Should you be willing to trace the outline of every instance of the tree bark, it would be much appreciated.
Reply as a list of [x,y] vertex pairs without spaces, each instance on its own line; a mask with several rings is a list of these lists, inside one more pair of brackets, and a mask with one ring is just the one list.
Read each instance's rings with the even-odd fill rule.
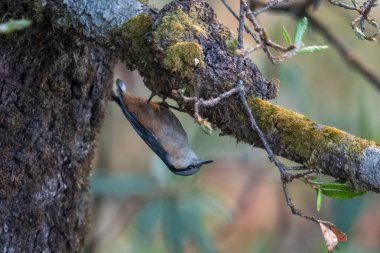
[[[0,5],[1,22],[14,18],[30,18],[33,22],[32,28],[6,36],[0,35],[0,182],[0,243],[2,252],[78,252],[83,245],[88,227],[88,181],[96,136],[103,118],[105,104],[111,88],[113,55],[123,60],[132,68],[137,68],[144,78],[146,84],[153,92],[162,96],[168,95],[177,100],[190,115],[194,114],[194,108],[171,94],[170,90],[186,88],[187,95],[210,99],[232,88],[241,79],[249,89],[248,99],[261,127],[277,155],[282,155],[323,173],[348,180],[356,186],[369,190],[380,192],[380,149],[378,145],[359,139],[335,129],[319,125],[300,115],[256,98],[271,99],[278,92],[275,83],[267,81],[256,66],[248,60],[244,60],[244,70],[241,74],[236,68],[237,57],[227,52],[227,41],[233,42],[233,37],[216,18],[209,6],[198,0],[188,0],[176,1],[159,13],[136,0],[120,1],[23,0],[19,1],[1,0]],[[213,108],[200,108],[200,114],[211,121],[225,134],[235,136],[237,140],[260,145],[257,135],[250,127],[238,96],[232,96]],[[172,35],[179,29],[162,29],[162,24],[169,28],[177,18],[193,33]]]
[[110,53],[95,44],[76,35],[77,29],[68,29],[64,32],[53,25],[51,18],[52,9],[35,7],[42,3],[23,1],[1,1],[0,6],[1,20],[5,21],[11,18],[27,17],[33,20],[32,28],[6,36],[0,34],[0,159],[0,252],[79,252],[84,243],[89,224],[88,207],[89,176],[96,138],[104,115],[106,100],[110,90],[113,63]]

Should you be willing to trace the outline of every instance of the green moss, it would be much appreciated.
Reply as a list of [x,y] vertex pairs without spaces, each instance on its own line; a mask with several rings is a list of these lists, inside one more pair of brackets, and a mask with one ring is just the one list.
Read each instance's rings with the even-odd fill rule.
[[231,54],[231,55],[235,55],[235,53],[238,48],[238,40],[236,38],[232,38],[234,39],[226,40],[225,45],[226,43],[226,48],[227,52]]
[[174,72],[178,72],[182,77],[191,77],[193,72],[195,68],[204,68],[204,63],[202,59],[202,49],[198,43],[190,42],[179,42],[172,46],[167,49],[165,57],[163,61],[163,66],[167,69]]
[[142,14],[133,18],[123,25],[121,28],[115,29],[110,33],[110,39],[113,44],[119,47],[116,52],[123,54],[119,57],[126,61],[130,66],[138,69],[143,72],[149,72],[153,67],[153,55],[149,46],[145,38],[145,35],[149,30],[152,24],[152,17],[146,14]]
[[149,0],[138,0],[145,5],[149,5]]
[[187,37],[192,37],[196,34],[206,37],[207,35],[205,28],[205,24],[201,23],[194,15],[190,15],[181,10],[182,9],[177,8],[176,10],[163,17],[161,24],[157,28],[153,34],[154,41],[157,43],[164,39],[174,43],[178,42],[182,38]]
[[41,1],[35,1],[33,2],[33,6],[32,8],[34,13],[33,16],[33,22],[41,22],[43,20],[45,11],[46,11],[45,7],[42,5]]
[[360,139],[333,127],[325,126],[317,124],[304,116],[293,111],[282,108],[260,99],[254,98],[249,98],[248,102],[255,116],[259,126],[264,132],[268,133],[276,129],[279,138],[277,142],[286,148],[287,152],[295,155],[304,161],[308,161],[308,165],[318,164],[318,160],[326,153],[332,154],[340,150],[346,150],[345,153],[350,157],[357,157],[361,156],[367,147],[375,143]]

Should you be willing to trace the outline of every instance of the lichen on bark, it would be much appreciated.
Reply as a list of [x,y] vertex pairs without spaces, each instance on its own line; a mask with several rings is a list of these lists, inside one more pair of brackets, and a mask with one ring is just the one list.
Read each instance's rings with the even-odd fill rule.
[[[189,92],[199,90],[199,95],[204,98],[216,96],[234,86],[241,78],[246,86],[250,86],[249,94],[265,99],[270,99],[276,97],[278,90],[278,85],[265,79],[255,64],[248,59],[244,59],[245,70],[241,73],[236,70],[236,65],[239,58],[228,53],[225,49],[227,41],[232,39],[231,32],[220,23],[209,5],[200,0],[190,1],[191,0],[180,1],[176,0],[169,4],[157,13],[153,13],[140,15],[125,23],[122,27],[114,29],[110,34],[111,42],[115,47],[116,54],[126,62],[128,66],[138,69],[143,77],[145,85],[153,92],[163,97],[170,96],[172,90],[184,89]],[[176,50],[181,46],[185,51]]]
[[[243,59],[244,65],[244,72],[239,72],[236,67],[239,57],[229,54],[226,50],[227,42],[233,39],[231,32],[220,23],[211,7],[203,1],[199,0],[189,1],[191,0],[176,0],[165,6],[155,17],[151,30],[147,37],[150,43],[154,53],[156,61],[164,68],[170,71],[171,75],[169,87],[172,89],[184,89],[187,91],[186,95],[192,96],[197,95],[203,98],[215,97],[233,87],[237,84],[238,80],[242,80],[245,86],[250,87],[248,94],[265,99],[270,99],[276,97],[278,90],[278,86],[271,82],[268,82],[262,75],[255,64],[248,59]],[[195,61],[189,57],[183,57],[182,50],[177,50],[173,53],[173,48],[178,47],[179,44],[194,55],[199,54],[199,48],[202,49],[201,57],[197,57],[196,63],[199,61],[200,65],[192,64]],[[191,92],[196,90],[197,94]],[[156,86],[155,89],[161,89]]]
[[163,60],[163,66],[167,69],[172,71],[170,72],[175,72],[179,73],[182,77],[186,77],[191,78],[195,68],[199,68],[204,69],[204,63],[202,57],[202,49],[198,43],[190,42],[179,42],[169,47]]
[[4,252],[79,252],[84,243],[89,224],[88,207],[88,199],[89,177],[96,139],[105,110],[105,104],[110,88],[111,71],[112,61],[109,53],[98,47],[95,43],[83,40],[76,34],[74,29],[64,32],[52,26],[50,10],[39,6],[33,1],[9,1],[0,2],[0,14],[1,20],[24,17],[33,20],[32,26],[26,30],[0,37],[0,167],[0,243]]

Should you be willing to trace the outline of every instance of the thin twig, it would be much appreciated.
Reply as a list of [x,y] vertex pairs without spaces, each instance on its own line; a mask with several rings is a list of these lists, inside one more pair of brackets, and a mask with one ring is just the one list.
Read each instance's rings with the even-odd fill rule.
[[[285,47],[272,41],[269,36],[265,29],[261,26],[256,18],[257,16],[267,10],[276,6],[280,3],[289,1],[287,0],[272,0],[261,9],[255,12],[251,11],[245,0],[243,3],[244,7],[247,17],[253,25],[254,29],[254,33],[244,24],[244,28],[248,34],[252,36],[257,44],[253,49],[249,50],[250,53],[256,50],[254,49],[262,48],[267,55],[270,61],[275,64],[289,58],[295,54],[289,54],[296,46],[292,45]],[[240,20],[237,14],[233,11],[231,7],[226,0],[221,0],[221,1],[237,20]],[[270,52],[270,48],[283,53],[284,54],[276,57]],[[242,52],[238,51],[237,54],[239,56],[249,54],[246,51]]]
[[308,168],[304,166],[287,166],[286,170],[289,171],[291,170],[296,171],[304,170],[308,170]]
[[368,16],[371,10],[376,4],[377,0],[367,0],[361,7],[356,10],[361,14],[356,18],[351,23],[352,28],[358,36],[359,38],[364,39],[371,41],[376,41],[377,32],[371,35],[366,35],[365,32],[365,21],[367,22],[378,29],[379,29],[378,25],[374,19]]
[[257,10],[253,12],[253,15],[256,17],[262,13],[268,11],[268,9],[272,8],[282,2],[288,2],[288,0],[274,0],[272,1],[271,1],[266,5],[260,9]]
[[347,47],[341,39],[337,36],[326,26],[321,23],[318,19],[308,13],[306,16],[313,27],[321,33],[337,50],[340,55],[346,63],[348,65],[349,65],[356,71],[364,77],[377,88],[380,89],[380,79],[376,72],[372,71],[368,65],[363,61],[353,52]]
[[[318,219],[312,216],[307,215],[300,210],[296,208],[292,202],[287,190],[287,184],[293,180],[293,179],[303,177],[313,172],[311,171],[294,175],[287,173],[287,167],[282,163],[278,160],[266,139],[263,132],[259,127],[254,117],[251,109],[249,106],[245,96],[245,91],[243,81],[239,80],[236,87],[240,87],[239,95],[242,102],[247,113],[251,128],[256,132],[260,139],[264,147],[268,154],[269,160],[274,163],[277,168],[279,169],[284,193],[286,200],[288,206],[293,214],[300,216],[304,218],[318,223]],[[243,46],[243,33],[244,17],[244,13],[246,10],[246,4],[245,0],[240,0],[240,14],[239,25],[238,46],[240,50]],[[242,68],[242,65],[238,65],[238,67]],[[238,62],[241,64],[242,59]]]
[[[238,49],[243,49],[244,45],[244,34],[245,18],[244,1],[242,0],[240,0],[240,12],[239,19],[238,38]],[[242,71],[242,62],[243,62],[242,58],[239,58],[238,61],[237,66],[238,64],[237,69],[239,73]]]
[[[292,214],[299,216],[312,221],[318,223],[318,219],[313,216],[308,215],[303,212],[299,209],[296,208],[291,199],[288,192],[287,188],[287,184],[292,181],[296,177],[293,175],[291,175],[286,172],[287,169],[285,165],[280,162],[276,157],[269,145],[263,133],[260,128],[259,128],[245,97],[244,91],[240,91],[240,97],[246,111],[247,111],[250,124],[251,128],[257,133],[260,139],[268,154],[269,160],[274,163],[277,168],[278,168],[280,172],[282,185],[284,194],[287,204],[291,210]],[[239,85],[243,85],[241,81]],[[312,172],[308,172],[309,175]]]
[[[238,16],[233,10],[227,2],[226,0],[221,0],[221,1],[233,16],[238,20],[239,20],[239,17]],[[260,42],[256,35],[252,32],[248,26],[244,25],[244,27],[247,33],[251,35],[251,36],[255,41],[256,43],[260,43]]]
[[[291,14],[298,18],[303,17],[307,17],[312,27],[313,27],[327,40],[334,46],[346,64],[350,66],[357,72],[369,81],[373,85],[380,90],[380,77],[362,60],[352,51],[347,47],[343,41],[318,19],[305,10],[304,5],[299,5],[296,4],[292,5],[283,5],[274,7],[270,9],[270,11],[279,12],[286,12]],[[266,4],[259,1],[254,1],[258,6]]]
[[363,39],[371,41],[376,41],[377,32],[371,35],[366,35],[365,32],[365,22],[366,22],[371,25],[378,29],[380,29],[379,28],[375,20],[368,16],[371,10],[377,4],[375,3],[379,0],[368,0],[364,2],[362,6],[359,7],[357,1],[355,0],[352,1],[353,5],[349,5],[344,3],[338,2],[334,0],[329,0],[330,3],[339,7],[350,10],[353,10],[359,13],[359,16],[356,18],[351,22],[351,26],[357,36],[361,39]]
[[[267,56],[273,64],[275,64],[289,58],[290,57],[294,55],[289,53],[292,52],[295,47],[296,46],[292,45],[288,47],[284,47],[272,41],[269,37],[269,35],[265,29],[261,26],[256,18],[255,14],[252,12],[249,6],[246,2],[247,1],[243,1],[244,6],[246,13],[246,17],[250,20],[253,25],[255,30],[259,35],[260,40],[264,51],[267,55]],[[283,52],[284,54],[277,57],[272,54],[269,49],[269,47],[274,49],[275,50]],[[286,2],[284,1],[279,1],[273,0],[274,3],[270,4],[270,8],[277,6],[277,4],[281,2]]]
[[176,90],[174,90],[171,92],[173,96],[180,99],[181,100],[185,103],[194,103],[194,113],[193,117],[196,119],[202,118],[199,114],[199,108],[202,107],[213,107],[220,103],[220,101],[229,97],[239,92],[240,92],[241,87],[236,87],[232,89],[219,95],[218,97],[207,100],[201,99],[203,98],[193,97],[187,97],[183,95],[180,91]]
[[328,0],[330,3],[336,6],[349,10],[357,10],[357,8],[355,6],[346,4],[341,2],[338,2],[334,0]]

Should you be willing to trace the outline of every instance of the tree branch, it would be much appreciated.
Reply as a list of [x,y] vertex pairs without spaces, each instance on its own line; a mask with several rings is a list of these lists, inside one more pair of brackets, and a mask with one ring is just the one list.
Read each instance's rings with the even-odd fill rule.
[[45,5],[46,9],[51,11],[51,20],[54,26],[65,31],[70,30],[73,26],[78,34],[86,38],[96,39],[97,43],[104,42],[108,43],[108,35],[109,31],[115,28],[121,27],[123,23],[127,22],[136,16],[145,13],[149,13],[155,11],[137,0],[119,1],[121,0],[95,1],[58,0],[51,0],[44,4],[44,1],[35,1],[41,5]]
[[[82,18],[77,19],[90,28],[83,30],[84,34],[102,35],[109,33],[110,48],[116,48],[120,58],[126,61],[129,66],[137,68],[143,76],[146,84],[153,92],[162,96],[170,96],[178,101],[179,105],[184,105],[188,113],[193,114],[193,107],[183,104],[181,99],[170,94],[171,91],[185,88],[189,95],[196,95],[202,99],[214,98],[232,88],[237,81],[236,65],[238,58],[226,52],[226,41],[233,39],[229,32],[215,17],[210,7],[201,1],[175,1],[157,14],[138,4],[141,8],[136,8],[134,14],[145,13],[132,18],[132,14],[125,18],[126,22],[119,28],[113,30],[116,21],[101,29],[102,33],[91,32],[97,26],[97,22],[84,22]],[[354,186],[378,192],[380,191],[379,166],[379,145],[360,139],[334,128],[322,126],[298,114],[273,105],[257,98],[273,98],[277,91],[276,85],[265,80],[255,65],[248,60],[244,59],[243,81],[246,88],[251,108],[257,116],[259,126],[265,133],[275,153],[313,169],[334,177],[349,180]],[[232,96],[219,106],[215,106],[214,110],[200,109],[200,113],[221,129],[223,133],[235,136],[240,141],[260,145],[256,134],[240,116],[242,106],[237,96]],[[179,23],[190,26],[190,33],[182,34],[171,26]],[[188,50],[185,55],[178,55],[177,46],[182,46],[180,52]],[[74,8],[76,14],[81,15],[84,9]],[[168,59],[167,54],[172,50],[174,59]],[[194,13],[188,14],[195,10],[199,11],[194,20]],[[216,55],[225,59],[216,59]],[[139,48],[133,47],[136,42]],[[195,59],[201,63],[195,64]],[[119,7],[115,11],[124,9]],[[94,10],[92,7],[85,10]],[[206,35],[212,33],[212,37]]]
[[[270,11],[275,12],[283,12],[288,13],[292,15],[297,18],[307,17],[311,25],[327,40],[334,46],[346,64],[365,78],[373,85],[380,90],[380,78],[375,71],[371,70],[369,66],[357,55],[346,46],[344,42],[316,17],[311,14],[307,10],[308,5],[303,3],[301,4],[295,4],[284,4],[271,8]],[[254,6],[261,7],[265,6],[265,3],[258,1],[254,1]]]
[[[110,92],[112,58],[110,53],[126,62],[129,67],[135,68],[141,73],[148,88],[160,96],[171,96],[189,115],[194,115],[194,102],[201,101],[197,113],[219,128],[223,134],[234,136],[237,140],[259,146],[263,145],[256,132],[252,129],[238,92],[232,90],[240,80],[244,87],[247,103],[270,148],[274,153],[299,163],[311,170],[349,181],[357,188],[380,192],[380,147],[375,143],[358,138],[334,128],[320,125],[303,116],[265,101],[275,97],[278,91],[277,83],[266,80],[253,62],[235,55],[229,46],[234,44],[235,38],[218,20],[209,5],[200,0],[176,0],[157,13],[135,0],[123,1],[79,1],[59,0],[41,1],[23,0],[22,12],[18,1],[0,1],[0,11],[2,20],[21,17],[32,19],[33,25],[26,31],[0,37],[0,129],[2,148],[0,152],[0,215],[2,219],[0,241],[5,251],[31,251],[78,252],[84,241],[89,218],[87,214],[88,182],[96,136],[99,131],[105,108],[105,101]],[[187,103],[171,90],[182,90],[185,96],[198,98]]]
[[[157,95],[173,97],[192,116],[194,112],[193,106],[183,102],[180,97],[171,94],[172,90],[185,89],[185,95],[198,97],[206,100],[215,98],[234,87],[240,76],[246,88],[248,88],[247,99],[252,110],[271,147],[276,154],[302,164],[309,168],[350,182],[356,187],[377,192],[380,192],[380,149],[377,144],[358,138],[334,128],[320,125],[296,113],[271,104],[258,98],[268,99],[274,97],[277,91],[276,85],[264,79],[255,65],[247,59],[243,60],[244,69],[242,73],[236,71],[238,58],[227,52],[226,41],[233,39],[230,33],[216,18],[211,8],[201,0],[175,1],[161,10],[158,14],[148,10],[143,14],[131,19],[120,27],[109,31],[111,48],[117,49],[118,57],[126,61],[129,66],[138,69],[143,76],[146,84]],[[237,93],[211,109],[200,107],[199,112],[201,116],[208,119],[226,134],[234,136],[237,140],[260,146],[257,135],[250,127]]]

